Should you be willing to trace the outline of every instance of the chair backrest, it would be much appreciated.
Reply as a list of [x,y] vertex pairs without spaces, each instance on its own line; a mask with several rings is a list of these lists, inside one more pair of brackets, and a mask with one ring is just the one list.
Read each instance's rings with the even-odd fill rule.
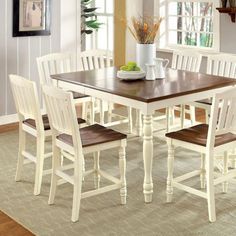
[[202,56],[201,54],[195,51],[191,50],[175,50],[173,53],[172,61],[172,65],[171,68],[173,69],[184,70],[194,72],[199,72],[201,64]]
[[90,70],[103,68],[112,66],[113,62],[112,57],[112,52],[107,50],[89,50],[81,52],[79,59],[79,69],[82,70]]
[[215,136],[225,134],[230,132],[236,134],[236,88],[232,88],[220,93],[215,95],[213,99],[213,102],[211,112],[211,118],[209,124],[208,139],[207,141],[209,146],[214,147],[215,140]]
[[55,54],[50,54],[40,57],[37,58],[37,63],[40,80],[41,85],[53,85],[52,79],[51,79],[50,75],[55,74],[71,72],[76,70],[76,61],[75,54],[65,53],[53,53]]
[[35,82],[28,80],[20,76],[16,75],[9,75],[10,82],[14,100],[18,115],[19,115],[19,120],[22,121],[29,118],[32,119],[36,120],[36,127],[44,128],[43,127],[43,126],[41,114],[40,110],[39,99]]
[[71,135],[74,137],[78,136],[79,140],[80,145],[81,144],[79,132],[79,126],[77,122],[75,106],[74,106],[72,93],[70,92],[62,91],[64,90],[54,87],[46,85],[42,87],[43,91],[43,96],[45,101],[47,113],[49,118],[51,130],[54,135],[63,134],[61,133]]
[[207,74],[210,74],[220,76],[228,77],[232,78],[236,78],[236,56],[228,54],[217,54],[215,55],[209,55],[207,59]]

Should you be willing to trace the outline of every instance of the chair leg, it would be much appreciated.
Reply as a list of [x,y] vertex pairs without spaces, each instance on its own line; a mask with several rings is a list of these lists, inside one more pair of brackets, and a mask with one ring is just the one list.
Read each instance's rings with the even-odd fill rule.
[[174,157],[174,145],[173,147],[172,142],[170,139],[168,142],[168,159],[167,163],[168,169],[167,186],[166,192],[167,196],[167,202],[172,202],[173,192],[173,183],[172,185],[173,179],[173,173]]
[[205,183],[206,179],[206,175],[205,162],[205,154],[201,154],[201,167],[199,168],[201,168],[200,172],[201,170],[200,177],[201,189],[204,189],[206,184]]
[[168,108],[170,107],[166,108],[166,132],[168,133],[170,129],[170,117],[171,119],[170,112],[170,108]]
[[95,152],[94,155],[94,172],[95,170],[94,175],[94,185],[95,189],[101,188],[100,187],[100,176],[99,172],[100,166],[99,164],[100,152]]
[[174,107],[171,107],[170,110],[170,125],[174,126],[172,125],[174,125],[175,117],[175,111]]
[[129,133],[131,134],[133,132],[133,128],[132,115],[132,107],[128,107],[127,110],[128,108],[128,125]]
[[236,151],[234,148],[230,154],[228,153],[229,164],[231,168],[236,169]]
[[87,104],[88,103],[84,102],[82,104],[82,119],[87,120]]
[[[20,126],[19,131],[19,144],[18,159],[16,172],[15,181],[20,181],[21,179],[21,175],[23,167],[24,161],[24,157],[22,153],[24,151],[25,151],[26,135],[25,130],[24,132]],[[21,124],[20,125],[21,127]]]
[[92,125],[94,124],[95,116],[95,102],[93,98],[92,97],[92,101],[90,103],[90,119],[89,124]]
[[108,106],[108,123],[111,123],[112,121],[112,115],[113,107],[113,103],[110,103],[109,101]]
[[195,107],[193,106],[189,106],[190,111],[190,115],[191,125],[194,125],[196,122]]
[[214,186],[214,157],[213,153],[207,153],[206,158],[206,173],[207,191],[207,197],[208,207],[209,221],[211,222],[215,222],[216,220],[215,203]]
[[99,98],[100,106],[100,124],[103,125],[104,125],[104,102],[100,99]]
[[[224,152],[223,163],[223,175],[227,175],[228,171],[228,153],[226,152]],[[228,187],[228,182],[226,181],[227,182],[223,182],[222,186],[223,188],[223,193],[227,193]]]
[[71,219],[73,223],[74,222],[78,221],[79,217],[80,203],[81,199],[82,181],[82,160],[78,160],[79,158],[78,156],[75,161],[74,176],[73,196],[72,211],[72,215]]
[[181,129],[185,128],[184,127],[185,115],[185,105],[181,105],[180,113],[181,123]]
[[121,200],[121,204],[126,204],[127,191],[126,182],[126,158],[125,147],[120,147],[119,152],[119,161],[120,175],[121,185],[120,194]]
[[37,148],[36,161],[36,165],[35,182],[34,191],[34,195],[39,195],[41,190],[41,186],[43,173],[44,155],[44,149],[45,141],[44,134],[39,134],[37,137]]
[[60,167],[60,155],[61,157],[60,149],[56,146],[53,143],[53,148],[52,165],[52,170],[51,183],[49,197],[48,203],[49,205],[54,204],[55,194],[56,194],[57,182],[59,178],[56,174],[57,169]]

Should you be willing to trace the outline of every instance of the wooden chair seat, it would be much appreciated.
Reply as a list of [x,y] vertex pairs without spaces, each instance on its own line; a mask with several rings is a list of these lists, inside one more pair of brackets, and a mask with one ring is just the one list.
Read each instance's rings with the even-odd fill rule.
[[[49,120],[47,115],[44,115],[42,116],[44,128],[45,132],[46,130],[50,130]],[[36,129],[36,124],[34,119],[27,119],[23,121],[24,124],[29,126],[34,129]],[[81,118],[77,118],[78,124],[82,124],[87,122],[85,120]]]
[[[82,128],[80,130],[81,139],[82,143],[82,147],[86,147],[95,145],[109,142],[119,140],[128,138],[127,137],[127,135],[123,134],[108,128],[106,128],[100,125],[96,124],[94,125]],[[67,134],[60,134],[57,138],[59,139],[58,140],[62,141],[72,146],[73,146],[72,136]]]
[[[177,131],[175,132],[171,132],[166,134],[166,137],[178,140],[183,141],[190,143],[199,145],[204,146],[206,147],[208,130],[208,125],[206,124],[202,124],[195,126]],[[236,135],[235,135],[231,133],[226,133],[228,134],[218,135],[216,136],[215,145],[215,147],[220,146],[227,143],[234,141],[236,141]]]
[[69,92],[72,92],[73,96],[73,99],[77,99],[87,97],[91,97],[88,95],[82,94],[77,92],[71,91]]

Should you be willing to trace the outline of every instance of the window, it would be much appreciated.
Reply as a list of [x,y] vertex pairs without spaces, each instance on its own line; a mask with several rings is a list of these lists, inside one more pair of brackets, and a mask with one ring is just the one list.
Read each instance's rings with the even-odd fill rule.
[[97,7],[98,9],[96,10],[97,20],[104,24],[96,31],[95,31],[90,35],[86,35],[86,50],[93,49],[102,49],[109,50],[113,51],[114,31],[114,0],[93,0],[91,4],[92,7]]
[[194,47],[211,50],[219,51],[219,16],[216,7],[219,6],[219,2],[215,0],[205,1],[207,0],[156,0],[155,15],[164,17],[160,30],[159,45],[160,48],[171,47],[175,46]]

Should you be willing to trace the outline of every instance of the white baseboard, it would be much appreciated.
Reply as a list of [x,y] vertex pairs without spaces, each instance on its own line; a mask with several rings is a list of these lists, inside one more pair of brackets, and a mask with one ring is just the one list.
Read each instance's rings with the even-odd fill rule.
[[11,114],[13,115],[0,116],[0,125],[4,125],[13,123],[18,122],[18,115],[16,114]]

